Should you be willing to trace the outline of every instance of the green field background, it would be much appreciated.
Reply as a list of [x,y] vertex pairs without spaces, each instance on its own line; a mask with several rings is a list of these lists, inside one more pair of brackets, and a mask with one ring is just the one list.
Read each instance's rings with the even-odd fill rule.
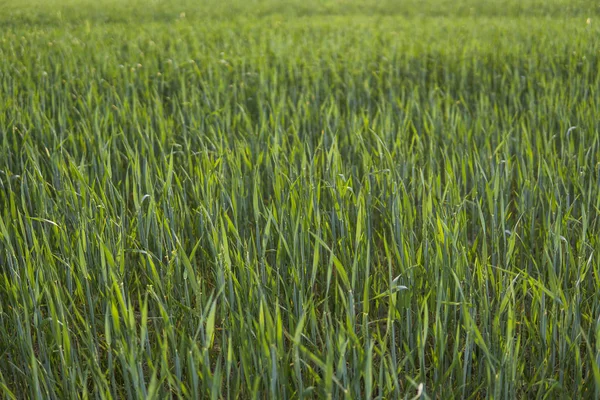
[[598,398],[600,394],[600,91],[600,3],[580,0],[522,1],[511,0],[339,1],[26,1],[0,1],[0,398],[240,398],[431,399]]

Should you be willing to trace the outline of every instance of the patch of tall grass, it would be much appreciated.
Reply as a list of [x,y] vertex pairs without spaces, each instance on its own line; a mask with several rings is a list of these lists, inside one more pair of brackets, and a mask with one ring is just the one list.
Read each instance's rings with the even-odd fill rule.
[[245,6],[238,2],[204,15],[189,3],[155,3],[129,13],[126,2],[95,10],[76,2],[53,8],[28,0],[2,19],[0,60],[0,392],[4,398],[499,398],[600,397],[600,216],[600,125],[598,11],[586,2],[531,2],[459,2],[455,13],[449,2],[428,0],[426,4],[383,2],[369,16],[360,2],[294,2],[291,11],[268,1]]

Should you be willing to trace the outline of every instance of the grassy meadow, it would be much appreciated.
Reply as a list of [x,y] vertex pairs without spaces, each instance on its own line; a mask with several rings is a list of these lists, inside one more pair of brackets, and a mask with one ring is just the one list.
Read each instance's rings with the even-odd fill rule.
[[431,399],[600,398],[600,2],[585,0],[424,0],[158,1],[122,0],[3,0],[0,15],[0,397],[8,399],[202,399]]

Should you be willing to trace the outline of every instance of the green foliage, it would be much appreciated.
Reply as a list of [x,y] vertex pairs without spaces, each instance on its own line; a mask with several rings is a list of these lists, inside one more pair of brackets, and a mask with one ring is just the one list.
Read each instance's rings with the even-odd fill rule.
[[359,1],[222,3],[105,1],[99,4],[81,0],[53,4],[30,0],[5,4],[0,47],[0,392],[4,398],[491,398],[600,397],[600,218],[600,93],[599,9],[588,1]]

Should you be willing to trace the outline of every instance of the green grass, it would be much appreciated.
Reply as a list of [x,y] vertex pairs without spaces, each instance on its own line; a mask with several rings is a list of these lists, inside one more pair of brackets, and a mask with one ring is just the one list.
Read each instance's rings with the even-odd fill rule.
[[227,2],[161,2],[72,0],[58,3],[5,1],[0,19],[0,393],[4,398],[446,398],[599,398],[600,389],[600,7],[589,1],[362,1]]

